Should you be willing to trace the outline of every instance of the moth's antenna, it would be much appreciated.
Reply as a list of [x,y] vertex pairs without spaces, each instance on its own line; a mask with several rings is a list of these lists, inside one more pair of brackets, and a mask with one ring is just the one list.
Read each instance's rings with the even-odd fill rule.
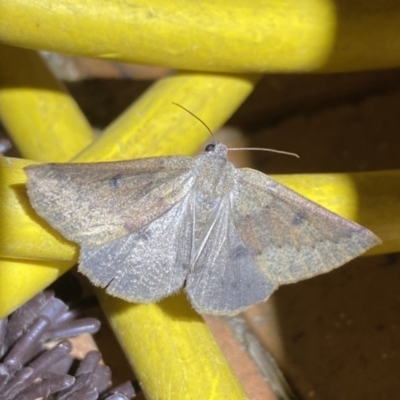
[[293,156],[297,158],[300,158],[298,154],[290,152],[272,149],[264,148],[228,148],[228,151],[248,150],[261,151],[273,152],[275,153],[288,155]]
[[[299,158],[299,157],[300,156],[295,153],[271,149],[263,148],[228,148],[228,151],[245,150],[265,151],[288,155],[293,156]],[[192,112],[183,106],[177,103],[173,102],[171,103],[181,108],[190,114],[206,127],[206,128],[215,141],[216,141],[215,137],[212,132],[211,130],[204,121],[203,121],[197,116]]]
[[213,134],[211,130],[204,121],[203,121],[197,116],[192,112],[183,106],[177,103],[173,102],[171,103],[181,108],[190,114],[200,122],[204,126],[205,126],[208,131],[213,138],[215,140],[216,140],[214,135]]

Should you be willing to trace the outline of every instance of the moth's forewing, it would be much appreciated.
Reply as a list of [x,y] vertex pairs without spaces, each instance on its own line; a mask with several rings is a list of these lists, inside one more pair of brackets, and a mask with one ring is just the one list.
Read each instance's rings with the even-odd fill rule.
[[226,195],[221,201],[220,205],[216,212],[209,230],[204,233],[205,241],[197,246],[200,252],[196,253],[186,283],[186,291],[195,309],[201,313],[230,315],[238,313],[253,304],[267,299],[276,288],[261,272],[252,259],[249,251],[244,244],[234,223],[230,210],[229,195]]
[[380,243],[379,239],[370,231],[321,207],[280,184],[269,177],[257,171],[249,169],[236,170],[235,185],[231,195],[232,216],[243,240],[263,274],[275,284],[290,283],[332,270],[363,253],[370,248]]
[[193,221],[189,195],[153,222],[135,232],[97,247],[81,247],[81,253],[79,270],[90,278],[93,284],[106,288],[107,293],[132,302],[155,302],[175,292],[181,288],[188,273],[192,247]]
[[177,156],[173,157],[153,158],[108,163],[76,164],[47,164],[31,166],[25,169],[28,176],[27,190],[31,203],[37,213],[68,239],[87,246],[98,246],[128,234],[138,229],[161,216],[184,198],[190,190],[193,182],[192,169],[193,159],[189,157]]

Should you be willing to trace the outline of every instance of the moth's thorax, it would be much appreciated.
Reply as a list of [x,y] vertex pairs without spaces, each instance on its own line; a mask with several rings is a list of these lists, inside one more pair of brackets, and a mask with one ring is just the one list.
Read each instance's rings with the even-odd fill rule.
[[196,181],[194,187],[194,217],[196,222],[195,227],[195,241],[197,244],[202,242],[203,235],[209,230],[209,226],[215,218],[224,197],[229,195],[233,189],[235,168],[226,158],[227,150],[225,146],[217,143],[212,151],[206,151],[196,158],[195,167],[195,171]]
[[234,167],[227,159],[227,149],[225,145],[216,142],[214,150],[210,151],[204,151],[201,155],[196,158],[195,170],[196,178],[196,196],[206,202],[221,198],[225,193],[229,193],[233,185],[234,173]]

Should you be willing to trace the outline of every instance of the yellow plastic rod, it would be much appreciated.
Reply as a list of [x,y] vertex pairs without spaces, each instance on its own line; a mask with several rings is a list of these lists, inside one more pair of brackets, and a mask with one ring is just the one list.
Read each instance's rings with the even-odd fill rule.
[[148,399],[163,399],[218,400],[225,399],[234,400],[247,398],[236,378],[231,372],[230,368],[201,317],[194,312],[183,293],[167,298],[156,304],[130,304],[107,295],[98,289],[97,293],[103,308],[108,315],[111,326],[128,354],[133,367]]
[[[55,260],[63,262],[70,262],[70,268],[78,255],[78,246],[69,242],[47,224],[35,213],[30,204],[26,192],[26,176],[22,168],[33,163],[29,160],[0,157],[0,218],[2,222],[2,229],[0,229],[0,258],[6,258],[50,261]],[[41,280],[35,278],[35,268],[31,266],[31,279],[23,283],[34,290],[35,284]],[[5,280],[5,272],[0,268],[1,280]],[[6,292],[0,290],[0,298],[6,297]],[[40,284],[40,291],[44,287]],[[24,295],[22,290],[19,295]],[[3,304],[1,300],[0,308]]]
[[55,2],[51,0],[1,0],[0,7],[1,22],[0,27],[0,42],[33,49],[45,49],[77,55],[196,70],[227,72],[258,72],[351,71],[398,67],[400,63],[400,44],[398,40],[400,23],[400,3],[396,0],[377,1],[373,0],[354,1],[342,0],[270,0],[224,1],[212,0],[197,2],[186,0],[173,1],[153,0],[88,0],[84,2],[77,0],[63,0]]
[[[199,2],[188,0],[165,1],[161,0],[90,0],[83,1],[74,0],[1,0],[0,7],[1,22],[0,27],[0,42],[33,49],[43,49],[78,55],[194,70],[228,72],[305,71],[310,71],[322,66],[330,56],[335,40],[337,15],[333,2],[329,0],[268,0],[232,0],[228,1],[206,0]],[[367,37],[374,37],[367,31],[358,39],[368,42]],[[397,44],[397,34],[393,39]],[[376,35],[381,31],[373,31]]]
[[76,157],[73,161],[115,160],[142,157],[178,154],[192,155],[206,140],[213,140],[208,130],[195,118],[187,112],[173,103],[181,105],[197,116],[213,131],[219,128],[232,114],[253,89],[261,76],[255,75],[234,75],[214,74],[198,72],[181,72],[159,80],[118,118],[114,121],[100,137]]
[[[51,260],[51,262],[22,260],[8,259],[0,258],[0,320],[29,300],[40,291],[43,290],[51,284],[71,267],[71,261],[64,262]],[[36,281],[34,285],[29,284],[32,280]],[[25,240],[21,237],[21,243]],[[38,284],[40,281],[40,287]]]
[[[37,53],[31,51],[0,44],[0,116],[14,142],[25,156],[42,161],[66,161],[89,144],[95,137],[90,126],[74,101],[59,82],[53,76]],[[23,160],[1,159],[0,196],[2,229],[0,231],[0,239],[5,254],[26,258],[35,253],[40,246],[44,252],[40,258],[56,261],[49,262],[8,259],[0,259],[0,293],[6,294],[2,296],[0,308],[7,313],[16,308],[53,282],[77,261],[78,247],[69,243],[51,228],[37,230],[31,220],[39,220],[31,208],[25,193],[25,178],[20,169],[28,163]]]
[[[21,159],[7,158],[0,156],[0,218],[2,226],[0,230],[0,319],[13,311],[49,285],[76,263],[78,255],[78,249],[76,245],[69,243],[57,232],[44,224],[32,209],[26,195],[26,177],[23,168],[33,162]],[[26,258],[37,259],[31,261]]]
[[62,161],[67,161],[84,148],[94,139],[93,131],[74,100],[68,93],[62,84],[55,79],[38,54],[32,51],[0,44],[0,118],[6,127],[12,139],[22,154],[27,158],[45,162],[53,160]]

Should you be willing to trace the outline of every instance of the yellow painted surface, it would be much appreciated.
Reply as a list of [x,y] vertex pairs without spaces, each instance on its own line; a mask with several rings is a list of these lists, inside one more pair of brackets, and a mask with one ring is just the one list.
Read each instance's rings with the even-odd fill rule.
[[73,99],[68,93],[62,84],[54,78],[40,57],[36,52],[17,48],[0,44],[0,117],[21,153],[27,158],[45,162],[55,160],[60,161],[67,161],[94,139],[93,131]]
[[106,295],[97,290],[102,306],[110,317],[110,322],[117,336],[130,356],[130,361],[137,371],[137,376],[143,387],[148,399],[196,399],[200,400],[243,399],[247,398],[225,360],[221,356],[221,352],[203,321],[191,308],[184,293],[170,297],[156,304],[138,305],[132,305],[120,300]]
[[[69,269],[71,265],[71,261],[66,262],[60,261],[53,261],[49,262],[39,261],[20,260],[0,258],[0,291],[1,295],[0,304],[0,319],[16,309],[24,303],[29,300],[40,291],[43,290]],[[22,238],[19,241],[24,242]]]
[[[0,257],[23,259],[32,259],[48,261],[54,260],[70,262],[72,267],[72,261],[77,260],[78,247],[65,239],[41,219],[34,211],[30,205],[25,189],[26,176],[22,168],[33,163],[32,161],[4,157],[0,157],[0,218],[1,222],[0,237]],[[32,277],[31,281],[25,281],[26,285],[33,287],[36,281],[35,276],[35,268],[31,267]],[[0,299],[8,296],[7,292],[0,291]],[[3,271],[2,279],[6,279]]]
[[199,2],[184,0],[166,2],[162,0],[88,0],[84,2],[76,0],[2,0],[0,4],[2,19],[0,26],[0,42],[33,49],[43,49],[78,55],[195,70],[227,72],[259,72],[350,71],[397,67],[400,63],[400,44],[398,40],[400,21],[400,3],[396,0],[309,0],[305,1],[291,0],[228,0],[207,0]]
[[217,130],[231,115],[252,90],[259,78],[257,75],[232,75],[183,72],[156,81],[149,90],[108,127],[101,137],[79,154],[73,161],[117,160],[130,158],[178,154],[192,155],[206,141],[212,139],[207,129],[196,119],[186,111],[171,103],[177,103],[188,109],[208,125],[211,130]]
[[78,55],[195,70],[231,72],[302,71],[314,70],[324,64],[330,56],[336,33],[336,10],[331,0],[309,0],[305,1],[291,0],[232,0],[228,1],[214,0],[195,1],[185,0],[166,1],[160,0],[89,0],[85,1],[73,0],[2,0],[0,7],[3,22],[0,26],[0,42],[35,49],[43,49]]
[[[36,52],[0,45],[0,116],[14,142],[22,153],[27,157],[42,161],[66,161],[92,141],[93,137],[92,129],[74,101],[59,82],[54,78]],[[2,158],[0,160],[1,167],[0,178],[0,218],[2,225],[0,232],[0,315],[5,315],[12,311],[55,280],[76,262],[78,253],[77,246],[66,241],[62,236],[45,224],[30,207],[25,188],[26,177],[22,170],[23,166],[32,163],[24,160]],[[35,259],[43,261],[26,261],[22,259]]]

